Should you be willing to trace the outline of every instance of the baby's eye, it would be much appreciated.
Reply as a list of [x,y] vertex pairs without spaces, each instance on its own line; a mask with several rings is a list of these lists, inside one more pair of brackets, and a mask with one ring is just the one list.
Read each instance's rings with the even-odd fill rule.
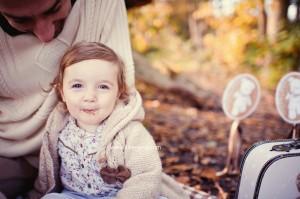
[[98,88],[101,89],[108,89],[110,88],[106,85],[99,85]]
[[74,84],[70,87],[75,88],[81,88],[83,86],[81,85],[83,84],[77,83]]

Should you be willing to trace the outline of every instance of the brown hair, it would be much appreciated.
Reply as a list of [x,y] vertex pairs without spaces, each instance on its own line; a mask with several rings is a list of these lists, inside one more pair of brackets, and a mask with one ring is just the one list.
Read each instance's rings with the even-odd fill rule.
[[64,72],[66,68],[73,64],[83,61],[93,59],[97,59],[106,61],[112,63],[118,67],[119,71],[117,78],[119,91],[119,99],[126,101],[128,98],[128,89],[125,80],[125,67],[124,63],[118,55],[111,49],[103,44],[95,42],[79,42],[73,46],[68,49],[62,58],[60,64],[59,72],[52,85],[53,85],[59,97],[59,100],[62,101],[61,91],[63,82]]

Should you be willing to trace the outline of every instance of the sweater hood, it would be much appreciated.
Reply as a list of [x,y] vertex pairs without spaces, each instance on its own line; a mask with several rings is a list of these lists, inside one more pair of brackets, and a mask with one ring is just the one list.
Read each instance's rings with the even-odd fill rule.
[[142,121],[144,118],[144,114],[145,116],[144,110],[142,106],[142,99],[138,91],[134,90],[134,91],[130,93],[128,103],[119,102],[111,114],[107,119],[105,123],[107,123],[106,124],[103,130],[103,139],[101,143],[100,144],[100,151],[98,151],[98,156],[100,161],[104,158],[105,150],[108,144],[112,142],[113,140],[117,135],[117,134],[122,133],[122,129],[126,128],[126,127],[130,122],[135,121]]

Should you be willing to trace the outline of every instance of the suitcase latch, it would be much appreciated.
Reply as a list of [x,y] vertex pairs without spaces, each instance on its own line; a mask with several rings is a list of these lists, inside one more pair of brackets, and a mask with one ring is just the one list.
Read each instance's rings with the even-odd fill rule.
[[283,152],[288,152],[293,149],[300,149],[300,142],[298,141],[294,141],[286,144],[274,145],[270,151],[278,151],[280,152],[285,151]]

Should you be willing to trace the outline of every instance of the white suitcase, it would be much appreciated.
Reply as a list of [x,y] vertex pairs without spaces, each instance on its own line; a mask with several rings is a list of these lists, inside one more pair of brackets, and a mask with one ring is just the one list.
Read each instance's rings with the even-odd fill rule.
[[300,193],[297,187],[300,175],[300,141],[296,141],[291,139],[285,140],[267,141],[256,143],[245,153],[241,163],[241,173],[239,185],[236,194],[236,199],[293,199],[300,198]]

